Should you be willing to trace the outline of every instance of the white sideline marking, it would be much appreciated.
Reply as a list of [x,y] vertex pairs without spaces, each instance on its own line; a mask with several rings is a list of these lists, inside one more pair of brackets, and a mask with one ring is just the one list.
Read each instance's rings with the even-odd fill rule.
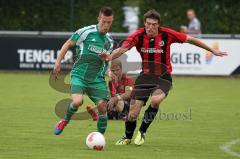
[[238,143],[240,143],[240,139],[235,139],[237,140],[234,140],[230,142],[223,144],[225,145],[220,146],[220,149],[229,154],[233,156],[240,157],[240,153],[232,151],[231,148],[232,146]]

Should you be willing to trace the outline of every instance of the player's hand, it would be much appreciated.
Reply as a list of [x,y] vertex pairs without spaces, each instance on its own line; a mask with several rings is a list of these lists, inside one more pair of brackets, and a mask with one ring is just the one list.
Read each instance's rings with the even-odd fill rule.
[[222,56],[226,56],[229,55],[225,52],[223,52],[217,49],[213,49],[212,53],[217,56],[224,57]]
[[109,71],[108,75],[110,80],[114,82],[115,82],[116,85],[118,85],[118,77],[111,71]]
[[112,61],[112,55],[111,54],[107,56],[106,61]]
[[58,76],[60,72],[61,68],[61,63],[56,62],[54,66],[53,73],[53,75],[56,81],[58,78]]
[[104,61],[110,61],[108,60],[110,55],[106,53],[102,53],[98,55],[100,56],[100,58]]

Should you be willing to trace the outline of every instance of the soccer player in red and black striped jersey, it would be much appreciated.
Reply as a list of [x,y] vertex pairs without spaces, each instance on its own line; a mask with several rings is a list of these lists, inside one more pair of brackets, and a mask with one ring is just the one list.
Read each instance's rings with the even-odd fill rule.
[[178,32],[168,28],[160,26],[160,14],[154,10],[150,10],[144,14],[144,28],[139,29],[133,33],[122,43],[121,47],[114,50],[111,55],[106,56],[106,60],[111,60],[116,58],[131,48],[135,46],[137,50],[140,54],[142,59],[142,71],[136,80],[131,96],[131,104],[128,119],[125,124],[125,136],[118,141],[117,141],[116,145],[126,145],[130,143],[133,136],[134,131],[136,127],[136,120],[142,107],[151,95],[151,103],[145,112],[143,120],[138,133],[134,141],[135,145],[142,145],[145,140],[145,134],[149,126],[154,119],[158,111],[160,103],[165,99],[172,85],[172,80],[171,76],[172,68],[170,61],[170,45],[173,43],[189,43],[197,46],[207,50],[211,52],[217,56],[223,56],[227,55],[226,53],[215,49],[208,46],[206,44],[199,40],[183,33]]
[[130,104],[131,92],[133,88],[133,81],[131,77],[124,73],[123,74],[122,68],[122,64],[120,60],[116,59],[111,62],[110,70],[112,74],[111,77],[113,77],[109,80],[108,84],[111,96],[110,100],[108,102],[108,109],[110,110],[108,113],[108,118],[111,119],[121,119],[125,118],[129,111]]
[[[108,119],[124,119],[126,118],[129,111],[130,106],[131,92],[134,86],[132,78],[126,74],[122,72],[122,63],[120,60],[116,59],[112,61],[111,62],[110,71],[109,73],[110,79],[108,83],[109,88],[111,96],[107,104],[108,106]],[[98,118],[97,112],[94,110],[92,106],[89,105],[86,107],[91,116],[92,116],[93,120],[97,120]]]

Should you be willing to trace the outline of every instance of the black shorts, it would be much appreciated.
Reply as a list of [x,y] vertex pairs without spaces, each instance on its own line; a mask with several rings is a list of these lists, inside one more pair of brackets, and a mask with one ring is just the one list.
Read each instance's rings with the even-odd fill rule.
[[140,100],[145,102],[146,103],[150,95],[157,89],[163,90],[162,91],[166,94],[164,95],[168,95],[168,93],[172,87],[172,78],[170,74],[168,73],[161,76],[152,75],[140,74],[137,78],[134,85],[134,88],[131,95],[131,99]]

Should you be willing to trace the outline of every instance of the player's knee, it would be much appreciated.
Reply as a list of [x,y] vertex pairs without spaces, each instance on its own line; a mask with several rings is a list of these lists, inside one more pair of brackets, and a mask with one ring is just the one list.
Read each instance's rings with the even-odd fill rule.
[[122,101],[120,101],[116,104],[116,108],[115,106],[117,112],[122,112],[124,108],[124,101],[120,100]]
[[138,114],[139,113],[134,112],[130,112],[128,116],[128,121],[133,121],[137,120]]
[[107,112],[105,108],[102,107],[98,107],[98,113],[101,115],[107,114],[105,113]]
[[161,101],[151,101],[151,107],[156,108],[154,109],[158,109],[160,105]]
[[157,109],[159,108],[160,104],[159,102],[159,104],[157,103],[152,104],[151,102],[151,107]]
[[161,102],[161,101],[156,99],[152,99],[151,102],[151,106],[155,108],[159,106]]
[[107,102],[105,101],[99,101],[97,104],[99,114],[103,115],[107,113]]
[[72,103],[73,103],[73,106],[77,108],[83,104],[83,100],[81,99],[74,99]]
[[160,95],[158,96],[152,96],[151,102],[151,106],[154,108],[158,108],[161,102],[165,99],[165,95]]

